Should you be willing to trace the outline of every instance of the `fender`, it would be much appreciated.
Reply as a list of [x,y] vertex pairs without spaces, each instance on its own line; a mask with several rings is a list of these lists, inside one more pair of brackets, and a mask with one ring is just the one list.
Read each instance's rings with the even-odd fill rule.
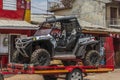
[[92,48],[98,43],[100,42],[96,40],[90,40],[81,42],[80,39],[77,43],[77,45],[76,45],[73,53],[78,57],[84,58],[86,51],[87,53],[86,49],[88,45],[92,47]]

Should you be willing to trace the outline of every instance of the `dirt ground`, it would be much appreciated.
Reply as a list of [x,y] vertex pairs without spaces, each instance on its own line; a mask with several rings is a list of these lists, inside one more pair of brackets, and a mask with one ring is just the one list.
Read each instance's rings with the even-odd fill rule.
[[114,72],[102,73],[94,74],[96,73],[90,74],[86,77],[85,76],[84,80],[120,80],[120,69],[115,69],[115,71]]
[[[94,74],[96,73],[88,74],[88,76],[83,78],[85,79],[83,80],[120,80],[120,69],[115,69],[115,71],[106,73],[100,73]],[[4,76],[6,77],[5,80],[44,80],[42,76],[40,75],[32,75],[26,74],[24,75],[16,75]],[[65,80],[63,79],[57,79],[60,80]]]

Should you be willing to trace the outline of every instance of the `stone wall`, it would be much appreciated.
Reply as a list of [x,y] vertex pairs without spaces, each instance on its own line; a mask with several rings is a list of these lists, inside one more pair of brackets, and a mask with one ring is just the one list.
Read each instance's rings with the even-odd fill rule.
[[79,19],[81,19],[91,23],[105,27],[106,26],[105,21],[106,12],[106,8],[105,4],[111,1],[109,0],[76,0],[73,4],[73,8],[68,10],[62,10],[55,12],[55,14],[60,15],[77,15]]

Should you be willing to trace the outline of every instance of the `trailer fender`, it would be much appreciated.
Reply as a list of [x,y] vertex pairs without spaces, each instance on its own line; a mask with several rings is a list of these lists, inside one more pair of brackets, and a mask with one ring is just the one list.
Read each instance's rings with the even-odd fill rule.
[[80,71],[84,71],[82,69],[75,67],[69,66],[71,67],[66,67],[66,69],[64,69],[69,71],[67,72],[71,72],[75,69],[79,69]]

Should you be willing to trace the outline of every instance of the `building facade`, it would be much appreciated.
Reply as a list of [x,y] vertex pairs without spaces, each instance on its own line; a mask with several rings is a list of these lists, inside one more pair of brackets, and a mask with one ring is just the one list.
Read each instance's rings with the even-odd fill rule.
[[[48,7],[49,11],[51,11],[55,13],[55,15],[77,15],[78,17],[78,18],[91,23],[105,27],[120,28],[120,26],[118,25],[120,21],[119,18],[120,20],[120,0],[51,0],[53,1],[49,1],[48,5],[50,6]],[[66,1],[66,5],[71,5],[66,7],[68,8],[65,7],[67,6],[65,6],[63,1]],[[71,2],[71,3],[68,2],[72,1]]]

